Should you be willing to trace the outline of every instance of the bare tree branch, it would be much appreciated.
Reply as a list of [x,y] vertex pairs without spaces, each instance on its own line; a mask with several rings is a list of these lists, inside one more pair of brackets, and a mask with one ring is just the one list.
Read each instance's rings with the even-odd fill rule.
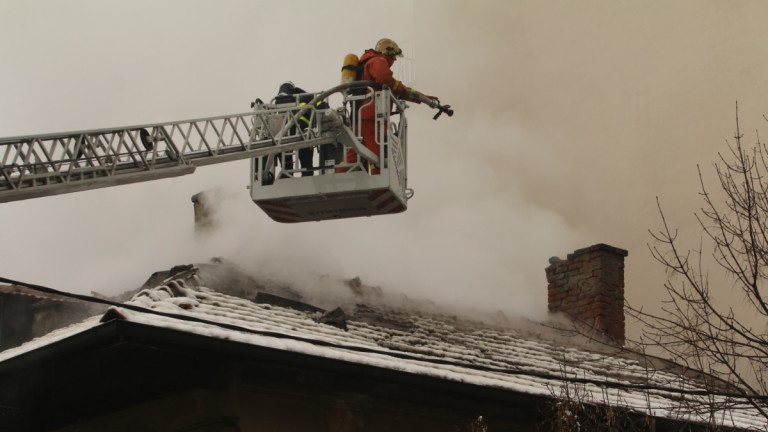
[[[638,343],[645,348],[659,350],[679,363],[708,373],[717,378],[707,383],[714,389],[726,383],[750,401],[752,406],[768,420],[768,408],[763,399],[768,393],[765,374],[768,369],[768,305],[765,291],[768,286],[768,148],[758,138],[753,146],[745,148],[736,105],[736,129],[733,142],[726,142],[729,151],[719,154],[714,166],[718,187],[713,191],[708,188],[701,167],[697,167],[703,206],[695,215],[701,230],[699,249],[682,248],[678,230],[671,227],[657,197],[657,204],[662,226],[657,232],[648,230],[654,243],[648,245],[651,254],[667,271],[667,280],[664,285],[667,295],[660,314],[654,314],[626,305],[630,314],[644,325],[644,331]],[[731,299],[724,296],[713,298],[710,282],[710,272],[716,273],[721,279],[730,280],[741,297],[744,310],[735,311]]]

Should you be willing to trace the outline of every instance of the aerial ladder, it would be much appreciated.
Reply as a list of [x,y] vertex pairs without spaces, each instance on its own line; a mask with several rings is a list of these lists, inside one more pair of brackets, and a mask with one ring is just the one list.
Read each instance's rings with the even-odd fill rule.
[[[404,111],[408,107],[386,88],[376,88],[375,83],[358,81],[337,86],[325,91],[313,93],[310,103],[300,103],[300,94],[290,103],[265,103],[258,99],[252,103],[253,112],[164,123],[53,134],[0,138],[0,203],[193,174],[196,167],[251,158],[249,184],[251,199],[270,217],[277,222],[301,222],[398,213],[406,210],[408,200],[414,193],[407,185],[407,123]],[[377,129],[376,141],[380,148],[380,158],[363,145],[357,126],[361,109],[370,104],[375,106]],[[315,163],[310,167],[298,166],[298,150],[313,148]],[[343,105],[336,108],[317,104],[336,94],[342,95]],[[444,112],[453,115],[449,106],[442,106],[431,100],[424,100],[439,111],[435,118]],[[348,149],[354,149],[359,156],[356,163],[345,160]],[[366,166],[370,162],[380,167],[380,175],[370,175]],[[368,91],[349,91],[362,88]]]

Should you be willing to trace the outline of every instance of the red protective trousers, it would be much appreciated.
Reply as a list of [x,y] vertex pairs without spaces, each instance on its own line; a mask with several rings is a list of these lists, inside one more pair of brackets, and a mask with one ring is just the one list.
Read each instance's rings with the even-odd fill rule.
[[[375,120],[362,120],[360,123],[360,134],[363,139],[363,145],[380,158],[381,158],[380,145],[376,141],[376,124]],[[358,160],[357,152],[352,149],[349,149],[346,154],[345,163],[350,165],[356,163]],[[369,162],[370,175],[378,175],[380,172],[380,167]],[[336,172],[345,172],[350,168],[342,168],[337,168]]]

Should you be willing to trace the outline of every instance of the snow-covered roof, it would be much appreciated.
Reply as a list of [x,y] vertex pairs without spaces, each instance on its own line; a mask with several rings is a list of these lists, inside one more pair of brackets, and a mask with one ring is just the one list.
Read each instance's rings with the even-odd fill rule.
[[555,338],[533,337],[528,329],[495,327],[449,316],[421,315],[390,309],[363,307],[347,314],[345,326],[323,323],[323,312],[315,309],[301,310],[227,295],[196,284],[194,279],[174,280],[162,286],[142,290],[122,307],[114,306],[103,316],[95,317],[0,353],[1,362],[97,326],[104,320],[117,318],[131,322],[257,346],[282,350],[340,361],[365,365],[520,393],[548,397],[559,397],[568,387],[572,395],[576,390],[590,402],[617,406],[658,417],[708,423],[710,415],[697,414],[696,405],[727,401],[731,408],[718,412],[717,422],[724,426],[755,430],[768,430],[768,424],[744,402],[723,396],[708,394],[704,386],[672,369],[648,367],[642,356],[630,355],[619,348],[566,346]]

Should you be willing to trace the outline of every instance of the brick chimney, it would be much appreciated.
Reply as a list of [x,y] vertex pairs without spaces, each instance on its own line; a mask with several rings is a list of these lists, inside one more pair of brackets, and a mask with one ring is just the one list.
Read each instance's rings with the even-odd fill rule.
[[550,258],[550,265],[546,269],[548,285],[548,306],[550,312],[561,312],[567,315],[577,324],[604,335],[621,346],[625,341],[624,302],[624,258],[628,255],[628,251],[604,244],[597,244],[589,247],[577,250],[563,260],[556,257]]

